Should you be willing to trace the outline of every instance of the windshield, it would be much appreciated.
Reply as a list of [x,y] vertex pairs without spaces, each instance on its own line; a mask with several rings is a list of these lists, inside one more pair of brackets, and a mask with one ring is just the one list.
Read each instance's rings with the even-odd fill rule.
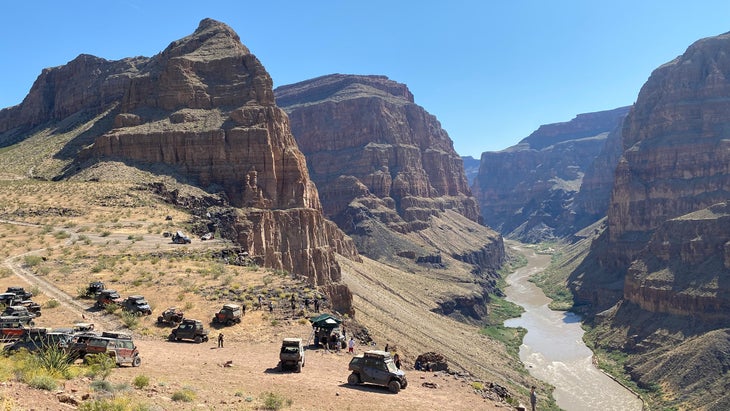
[[398,370],[394,362],[390,360],[388,361],[385,362],[385,363],[389,372],[393,373],[397,373]]

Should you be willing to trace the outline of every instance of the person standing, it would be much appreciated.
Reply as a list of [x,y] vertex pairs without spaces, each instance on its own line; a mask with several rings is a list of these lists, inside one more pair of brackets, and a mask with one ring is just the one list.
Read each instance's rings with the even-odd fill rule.
[[534,386],[531,387],[530,396],[531,410],[534,411],[536,411],[536,408],[537,398],[535,390],[537,388]]
[[273,311],[273,303],[270,299],[268,303],[269,312],[272,313]]
[[348,352],[350,353],[354,353],[354,350],[355,342],[353,337],[351,337],[348,344]]
[[218,338],[218,348],[223,348],[224,338],[223,333],[219,333]]

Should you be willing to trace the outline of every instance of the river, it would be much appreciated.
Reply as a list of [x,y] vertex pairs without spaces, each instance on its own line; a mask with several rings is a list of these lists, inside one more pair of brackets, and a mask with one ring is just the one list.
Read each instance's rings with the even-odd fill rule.
[[592,353],[582,341],[583,332],[579,316],[569,312],[554,311],[547,308],[550,301],[539,288],[527,280],[533,275],[545,269],[550,264],[550,256],[537,254],[531,249],[515,245],[511,247],[521,253],[527,258],[528,264],[506,278],[508,286],[505,291],[508,300],[523,307],[525,311],[521,317],[505,321],[505,327],[524,327],[528,331],[520,348],[520,358],[532,376],[553,385],[555,389],[553,394],[558,406],[567,411],[629,411],[642,409],[642,402],[632,393],[599,370],[592,363]]

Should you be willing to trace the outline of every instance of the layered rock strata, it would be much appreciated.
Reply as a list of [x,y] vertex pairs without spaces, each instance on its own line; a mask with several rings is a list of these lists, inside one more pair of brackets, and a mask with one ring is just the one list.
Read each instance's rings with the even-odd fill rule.
[[[486,152],[482,154],[479,172],[472,187],[480,206],[485,223],[495,228],[505,236],[527,242],[536,242],[566,237],[602,218],[607,207],[611,185],[613,168],[619,159],[616,144],[607,146],[607,142],[614,142],[620,134],[617,129],[628,111],[628,106],[612,110],[579,115],[569,122],[544,125],[515,146],[498,152]],[[579,194],[583,189],[590,191],[590,196],[586,195],[580,199]],[[589,185],[582,185],[587,172]]]
[[205,18],[192,35],[173,42],[161,53],[151,58],[137,58],[111,62],[90,56],[81,56],[66,66],[44,70],[22,105],[0,112],[1,141],[14,139],[23,130],[71,116],[108,112],[110,117],[94,125],[85,136],[92,144],[77,156],[82,160],[69,169],[73,172],[91,161],[121,160],[140,167],[163,165],[176,175],[212,193],[220,194],[235,208],[226,233],[266,266],[286,270],[303,276],[328,291],[336,309],[351,313],[349,290],[339,282],[339,267],[334,255],[335,249],[352,258],[358,257],[352,240],[323,217],[317,190],[308,173],[305,159],[292,136],[286,114],[275,104],[271,78],[257,58],[241,43],[237,34],[225,24]]

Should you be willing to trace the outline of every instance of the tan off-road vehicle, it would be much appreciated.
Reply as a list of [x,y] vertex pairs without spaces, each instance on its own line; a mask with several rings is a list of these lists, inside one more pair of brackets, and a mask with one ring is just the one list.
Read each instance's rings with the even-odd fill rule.
[[363,354],[353,357],[349,364],[349,370],[353,372],[348,377],[348,384],[353,385],[364,383],[368,383],[385,386],[393,393],[398,393],[401,389],[405,389],[408,383],[404,372],[397,368],[389,352],[376,350],[367,351]]
[[282,371],[287,368],[293,369],[296,373],[300,373],[305,364],[305,351],[301,338],[283,338],[280,354],[280,361],[279,366]]

